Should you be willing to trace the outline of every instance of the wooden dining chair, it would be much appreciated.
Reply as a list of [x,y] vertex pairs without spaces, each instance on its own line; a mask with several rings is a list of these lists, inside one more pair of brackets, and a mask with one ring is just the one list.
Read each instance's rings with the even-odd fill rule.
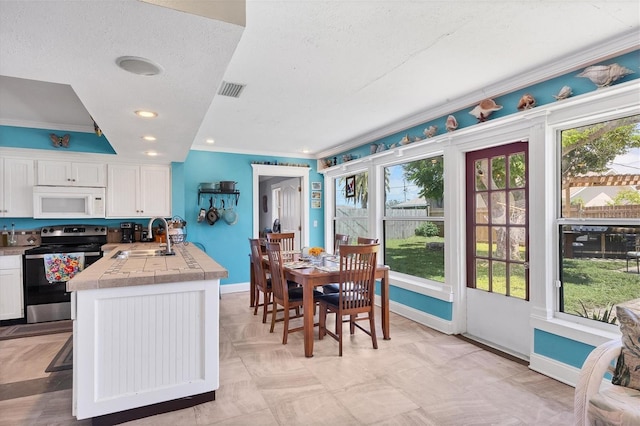
[[[268,306],[271,305],[272,291],[271,280],[267,278],[267,274],[263,266],[263,252],[261,247],[261,243],[259,239],[249,239],[251,251],[251,261],[254,275],[255,289],[255,299],[254,315],[257,315],[258,307],[263,306],[263,315],[262,322],[266,323],[267,314],[272,312],[268,310]],[[263,293],[263,303],[260,305],[260,293]]]
[[[290,318],[296,318],[300,317],[299,310],[303,303],[303,291],[302,287],[290,287],[287,283],[284,273],[284,260],[279,243],[268,242],[267,245],[267,252],[269,260],[269,266],[271,274],[271,282],[273,303],[270,333],[274,331],[275,323],[279,321],[284,321],[283,338],[282,344],[287,344],[288,333],[304,330],[303,326],[290,329],[289,324]],[[278,305],[283,307],[282,311],[284,315],[282,319],[276,319],[277,314],[280,310],[277,309]],[[314,290],[314,299],[318,299],[322,294],[321,292]],[[290,310],[296,308],[296,316],[290,317]]]
[[[350,322],[350,333],[354,334],[356,326],[371,337],[374,349],[377,349],[377,340],[375,331],[374,306],[375,273],[377,265],[377,254],[380,246],[374,243],[369,245],[346,245],[340,248],[340,256],[339,293],[325,295],[319,299],[320,316],[319,321],[319,340],[328,334],[339,342],[339,356],[342,356],[343,338],[343,322]],[[329,331],[326,327],[326,317],[329,312],[336,313],[336,333]],[[369,331],[362,327],[356,321],[369,320]],[[344,316],[350,316],[347,320],[342,321]],[[357,316],[365,312],[367,316]]]
[[[334,245],[334,255],[339,254],[339,250],[341,245],[347,245],[349,241],[349,235],[343,234],[335,234]],[[339,291],[339,287],[337,283],[332,283],[323,285],[323,293],[326,294],[336,293]]]
[[294,245],[295,233],[267,233],[267,242],[279,243],[282,251],[288,253],[283,253],[285,261],[292,261],[294,257],[292,252],[295,250]]
[[379,240],[374,238],[360,237],[357,238],[357,243],[358,245],[377,244]]

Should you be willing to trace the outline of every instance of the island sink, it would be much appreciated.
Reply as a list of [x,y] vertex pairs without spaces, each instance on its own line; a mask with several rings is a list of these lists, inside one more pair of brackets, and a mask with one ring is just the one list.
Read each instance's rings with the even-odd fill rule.
[[167,255],[166,251],[161,249],[149,249],[145,250],[139,249],[141,250],[120,250],[115,253],[112,257],[113,259],[117,258],[119,259],[123,259],[131,257],[146,257],[165,256]]

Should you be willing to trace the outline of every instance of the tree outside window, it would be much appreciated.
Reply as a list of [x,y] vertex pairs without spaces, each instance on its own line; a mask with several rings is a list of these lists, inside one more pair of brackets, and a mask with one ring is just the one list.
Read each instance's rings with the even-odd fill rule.
[[561,131],[560,139],[561,161],[558,193],[561,199],[559,216],[560,256],[560,278],[562,285],[559,291],[559,311],[605,322],[615,322],[615,305],[640,305],[640,274],[632,254],[640,248],[640,116],[632,116]]

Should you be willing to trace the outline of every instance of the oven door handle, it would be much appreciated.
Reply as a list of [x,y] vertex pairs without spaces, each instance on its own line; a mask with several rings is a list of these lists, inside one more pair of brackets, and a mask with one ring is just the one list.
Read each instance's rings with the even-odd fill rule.
[[46,255],[59,254],[81,253],[85,256],[100,256],[102,252],[71,252],[67,253],[58,253],[30,255],[25,255],[25,259],[27,260],[34,259],[44,259]]

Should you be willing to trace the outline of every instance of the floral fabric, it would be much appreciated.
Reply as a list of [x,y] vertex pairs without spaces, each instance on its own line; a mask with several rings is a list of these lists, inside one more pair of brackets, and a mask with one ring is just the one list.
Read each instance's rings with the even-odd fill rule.
[[44,266],[46,279],[49,283],[60,282],[65,282],[69,280],[84,269],[84,253],[66,253],[62,254],[44,254]]

